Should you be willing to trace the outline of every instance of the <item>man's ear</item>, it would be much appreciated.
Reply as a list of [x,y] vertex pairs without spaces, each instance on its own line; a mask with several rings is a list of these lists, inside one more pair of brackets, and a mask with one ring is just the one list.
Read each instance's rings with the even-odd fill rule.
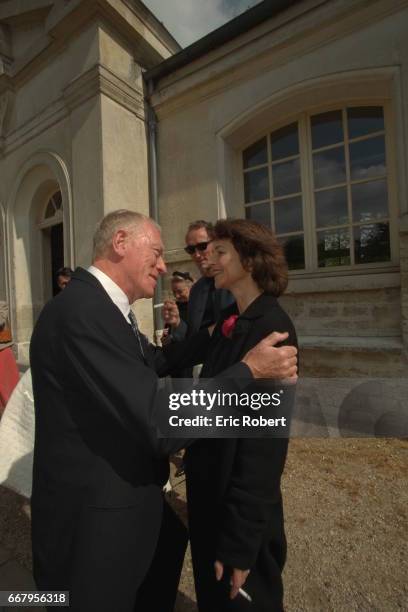
[[128,232],[123,229],[119,229],[114,235],[112,239],[112,247],[114,252],[118,255],[123,256],[125,253],[128,240]]

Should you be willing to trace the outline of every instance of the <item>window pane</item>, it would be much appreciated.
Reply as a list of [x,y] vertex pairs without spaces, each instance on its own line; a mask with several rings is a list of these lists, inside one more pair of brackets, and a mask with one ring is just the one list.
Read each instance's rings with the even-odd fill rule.
[[318,188],[345,182],[346,178],[344,148],[342,145],[341,147],[329,150],[313,155],[314,179],[315,187]]
[[52,198],[56,209],[61,209],[62,203],[62,199],[61,192],[59,191],[57,192],[56,192]]
[[355,260],[356,264],[386,261],[390,260],[390,251],[389,228],[388,223],[375,224],[360,226],[354,228],[354,238]]
[[275,230],[277,234],[281,234],[303,230],[302,201],[300,196],[279,201],[274,203],[275,221]]
[[311,117],[312,143],[313,150],[315,149],[337,143],[343,141],[342,111],[329,111],[331,112],[322,113]]
[[348,228],[332,230],[317,233],[318,245],[318,263],[319,267],[325,267],[345,265],[350,265],[350,238]]
[[247,168],[267,163],[267,141],[266,136],[252,145],[243,151],[243,162],[244,168]]
[[271,142],[272,160],[282,159],[291,156],[299,154],[298,127],[297,123],[294,123],[275,131],[271,135]]
[[352,180],[362,179],[384,175],[386,171],[385,152],[385,141],[383,135],[378,137],[369,139],[350,144],[350,154],[351,176]]
[[339,225],[347,223],[348,221],[347,192],[345,187],[335,189],[327,190],[315,193],[316,217],[316,221],[317,227],[323,227],[333,225]]
[[51,198],[48,203],[45,214],[45,219],[48,219],[53,217],[55,213],[55,208],[53,203],[52,198]]
[[281,236],[280,241],[284,248],[285,254],[288,265],[289,270],[297,270],[305,268],[304,247],[304,239],[303,235],[296,236],[282,237]]
[[244,181],[245,203],[250,202],[267,199],[269,198],[268,169],[268,167],[244,173]]
[[295,159],[290,161],[277,164],[272,167],[273,192],[275,197],[278,197],[300,192],[301,191],[300,168],[300,159]]
[[373,221],[374,220],[388,217],[388,197],[386,180],[371,181],[370,182],[352,185],[352,198],[353,220],[355,222]]
[[245,208],[245,215],[246,219],[250,219],[271,227],[271,220],[270,203],[264,203]]
[[349,139],[354,138],[384,129],[383,107],[358,107],[356,108],[351,108],[347,109],[348,125]]

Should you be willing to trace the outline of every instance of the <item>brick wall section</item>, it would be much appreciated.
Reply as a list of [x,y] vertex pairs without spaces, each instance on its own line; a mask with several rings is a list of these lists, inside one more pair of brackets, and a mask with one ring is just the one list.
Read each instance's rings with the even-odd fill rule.
[[374,351],[340,349],[336,350],[320,349],[301,349],[299,357],[300,367],[300,376],[305,377],[366,377],[373,378],[377,377],[406,378],[408,369],[408,356],[401,351],[386,351],[382,350]]
[[[316,336],[401,337],[401,292],[399,288],[386,288],[386,289],[321,293],[311,293],[284,295],[279,299],[282,305],[292,317],[299,335]],[[405,322],[408,327],[408,241],[406,258],[407,274],[405,300],[407,317]]]
[[[294,321],[299,336],[315,336],[401,338],[402,328],[405,335],[405,344],[408,349],[408,231],[401,239],[401,287],[371,290],[288,294],[281,297],[280,302]],[[302,348],[300,352],[301,376],[314,377],[405,377],[408,370],[408,359],[402,350],[357,350],[342,348],[317,348]],[[189,261],[176,264],[170,264],[169,277],[173,269],[188,270],[198,277],[197,271]],[[165,291],[169,292],[168,276],[164,284]]]

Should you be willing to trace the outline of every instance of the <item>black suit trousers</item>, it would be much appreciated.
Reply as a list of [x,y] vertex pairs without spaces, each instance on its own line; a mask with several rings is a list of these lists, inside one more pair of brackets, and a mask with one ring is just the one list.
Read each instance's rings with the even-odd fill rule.
[[157,547],[149,570],[139,590],[134,611],[135,612],[173,612],[175,605],[179,582],[188,540],[188,533],[186,528],[169,504],[165,501],[163,509],[163,518]]
[[49,590],[52,586],[57,590],[68,590],[70,594],[70,611],[75,612],[141,612],[173,612],[187,543],[187,530],[166,501],[162,504],[145,504],[136,509],[133,505],[126,508],[97,508],[88,507],[82,510],[72,547],[73,563],[69,566],[74,568],[72,575],[62,575],[60,567],[56,576],[34,573],[38,590]]

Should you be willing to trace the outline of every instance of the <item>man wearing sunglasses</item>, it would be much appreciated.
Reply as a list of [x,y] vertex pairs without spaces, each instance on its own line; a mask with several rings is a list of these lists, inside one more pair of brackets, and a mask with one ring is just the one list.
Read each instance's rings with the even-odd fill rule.
[[209,264],[208,257],[211,249],[212,231],[212,224],[203,220],[191,222],[187,230],[185,251],[189,254],[199,270],[202,276],[193,286],[190,292],[188,307],[188,319],[186,323],[180,319],[177,305],[171,302],[166,302],[163,313],[165,322],[171,325],[172,331],[171,336],[174,341],[180,341],[203,328],[208,327],[217,321],[221,311],[233,303],[234,299],[229,291],[215,288],[212,270]]

